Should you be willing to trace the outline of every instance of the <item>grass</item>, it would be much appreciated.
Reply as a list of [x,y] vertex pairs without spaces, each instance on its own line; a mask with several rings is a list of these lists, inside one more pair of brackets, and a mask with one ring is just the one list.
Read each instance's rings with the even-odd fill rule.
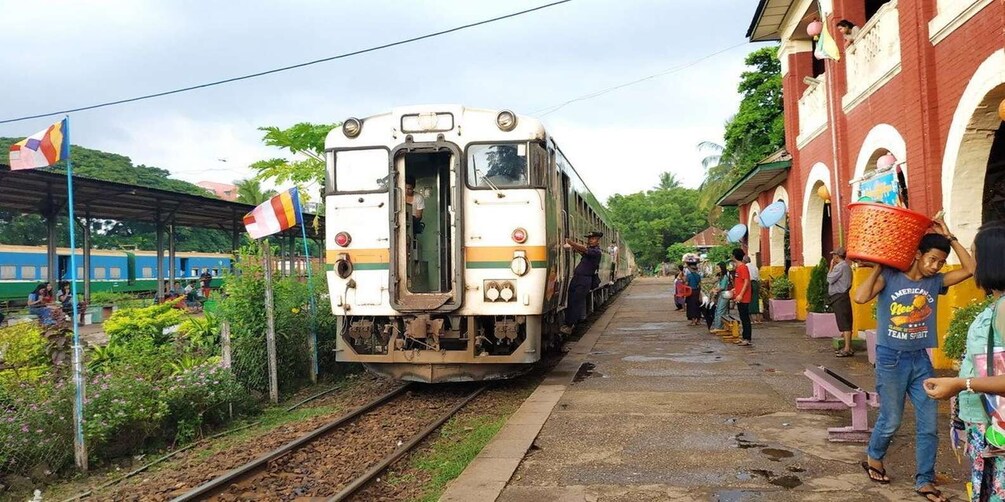
[[[430,475],[430,481],[423,496],[418,499],[423,502],[433,502],[438,500],[448,483],[459,475],[503,426],[508,415],[495,417],[477,416],[461,420],[453,419],[446,423],[439,437],[431,446],[428,452],[413,460],[413,467],[426,472]],[[394,482],[403,482],[410,475]]]

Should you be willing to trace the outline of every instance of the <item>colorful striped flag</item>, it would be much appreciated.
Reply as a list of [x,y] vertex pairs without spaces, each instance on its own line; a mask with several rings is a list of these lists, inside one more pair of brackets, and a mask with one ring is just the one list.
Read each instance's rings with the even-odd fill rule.
[[298,189],[295,187],[273,197],[268,201],[260,205],[244,216],[244,223],[247,231],[254,240],[283,231],[302,223],[302,215],[298,193]]
[[69,156],[69,143],[65,140],[68,129],[68,119],[64,119],[45,130],[35,134],[11,146],[9,154],[10,166],[12,170],[20,170],[47,167],[55,164]]

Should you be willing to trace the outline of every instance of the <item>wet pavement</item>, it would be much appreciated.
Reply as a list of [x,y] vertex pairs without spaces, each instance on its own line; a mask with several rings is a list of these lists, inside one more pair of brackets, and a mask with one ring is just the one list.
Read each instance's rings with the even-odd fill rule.
[[[887,486],[871,483],[858,463],[864,459],[864,444],[829,443],[826,428],[850,425],[850,411],[795,411],[795,398],[811,396],[811,383],[802,373],[806,365],[826,365],[866,389],[874,389],[874,377],[864,351],[852,358],[835,358],[829,340],[806,338],[802,321],[755,324],[752,348],[727,344],[701,327],[688,326],[682,312],[673,311],[669,280],[643,279],[635,281],[594,325],[596,343],[578,349],[582,361],[564,389],[526,454],[498,497],[498,501],[580,501],[715,500],[721,501],[922,500],[913,491],[914,453],[913,413],[908,404],[904,421],[887,456],[887,469],[894,482]],[[948,444],[948,405],[940,407],[940,447],[937,467],[944,491],[961,501],[967,467],[958,463]],[[481,500],[491,500],[495,493],[483,493]],[[870,425],[875,421],[875,411],[870,411]]]

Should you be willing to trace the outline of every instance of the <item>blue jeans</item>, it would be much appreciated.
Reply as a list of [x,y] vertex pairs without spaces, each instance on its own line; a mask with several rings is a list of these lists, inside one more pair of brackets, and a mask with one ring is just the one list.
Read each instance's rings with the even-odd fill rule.
[[880,401],[879,415],[872,432],[867,451],[870,459],[883,460],[891,440],[901,424],[906,396],[910,398],[916,414],[916,466],[915,485],[919,488],[923,485],[934,482],[937,447],[937,403],[928,397],[923,388],[923,381],[933,376],[933,368],[926,350],[898,351],[882,345],[876,345],[876,387]]

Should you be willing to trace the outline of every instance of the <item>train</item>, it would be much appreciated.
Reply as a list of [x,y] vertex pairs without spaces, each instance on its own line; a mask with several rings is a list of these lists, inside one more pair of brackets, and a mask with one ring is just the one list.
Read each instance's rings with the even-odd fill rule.
[[[90,278],[92,292],[105,291],[136,293],[154,293],[156,289],[156,252],[152,251],[91,249]],[[0,245],[0,301],[25,300],[36,285],[47,280],[48,275],[47,248],[43,246]],[[229,253],[175,252],[175,281],[195,280],[206,270],[214,276],[212,287],[217,288],[222,284],[222,276],[230,270],[232,257]],[[70,280],[70,248],[57,248],[57,278],[61,281]],[[84,273],[82,250],[76,250],[77,278],[82,278]],[[169,259],[165,255],[164,264],[165,273],[169,270]],[[78,279],[78,291],[82,291],[82,279]]]
[[431,383],[507,379],[525,372],[541,359],[543,350],[562,344],[561,323],[568,300],[568,285],[579,256],[563,245],[568,237],[581,239],[590,231],[602,231],[603,259],[587,309],[594,312],[629,283],[636,272],[635,257],[614,226],[607,211],[587,187],[540,120],[508,111],[471,108],[457,105],[430,105],[395,108],[386,113],[365,118],[349,118],[326,136],[326,270],[332,311],[339,320],[335,360],[362,363],[368,370],[400,380]]

